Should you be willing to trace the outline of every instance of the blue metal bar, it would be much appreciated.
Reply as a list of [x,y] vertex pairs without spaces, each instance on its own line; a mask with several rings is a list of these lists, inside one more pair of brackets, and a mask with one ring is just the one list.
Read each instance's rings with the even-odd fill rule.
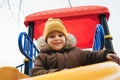
[[104,37],[105,33],[104,35],[104,30],[101,24],[98,24],[96,27],[95,37],[94,40],[93,49],[94,51],[103,49],[104,45]]
[[33,42],[30,38],[25,32],[21,32],[19,36],[18,42],[19,48],[21,52],[24,56],[30,60],[32,60],[33,56],[33,54],[35,54],[33,51],[34,48],[35,52],[39,53],[39,51]]
[[21,73],[22,71],[22,69],[24,65],[24,64],[24,63],[17,66],[16,67],[16,68],[20,68]]
[[[19,48],[22,54],[28,59],[30,64],[29,65],[29,69],[30,71],[30,67],[31,69],[33,65],[33,58],[35,58],[37,54],[38,52],[39,54],[39,51],[35,45],[32,40],[26,33],[27,32],[21,32],[19,36],[18,41]],[[29,73],[29,71],[27,72]]]

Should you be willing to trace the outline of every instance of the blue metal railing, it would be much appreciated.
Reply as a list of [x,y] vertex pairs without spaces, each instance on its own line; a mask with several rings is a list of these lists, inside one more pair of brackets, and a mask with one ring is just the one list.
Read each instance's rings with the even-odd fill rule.
[[33,54],[35,57],[36,53],[39,53],[39,51],[31,39],[26,33],[27,32],[21,32],[19,36],[18,42],[19,48],[21,52],[24,56],[30,60],[34,59],[33,58]]
[[19,68],[21,73],[22,72],[23,72],[24,63],[22,64],[21,64],[15,67],[18,68]]
[[[21,32],[19,36],[18,41],[19,48],[22,54],[28,59],[30,64],[29,65],[29,69],[32,68],[33,64],[33,60],[39,52],[39,51],[31,39],[27,34],[26,32]],[[17,66],[17,68],[22,66],[19,66],[21,65]],[[24,65],[24,64],[23,63],[23,65]]]
[[99,23],[96,27],[95,38],[94,37],[93,50],[95,51],[103,49],[104,45],[104,34],[105,36],[103,26],[100,24]]

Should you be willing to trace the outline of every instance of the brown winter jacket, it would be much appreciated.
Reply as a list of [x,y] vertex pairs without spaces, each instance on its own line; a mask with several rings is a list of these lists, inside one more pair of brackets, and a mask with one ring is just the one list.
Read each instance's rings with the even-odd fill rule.
[[65,69],[68,69],[77,67],[86,65],[100,62],[106,61],[106,57],[107,53],[111,52],[108,50],[94,51],[86,50],[82,50],[79,48],[75,48],[76,41],[74,37],[70,33],[69,35],[66,46],[65,47],[65,48],[60,51],[54,51],[50,50],[50,49],[47,44],[48,43],[44,42],[42,36],[39,40],[38,38],[38,47],[40,48],[41,52],[35,59],[34,62],[34,66],[31,70],[31,76],[35,76],[44,74],[53,72]]

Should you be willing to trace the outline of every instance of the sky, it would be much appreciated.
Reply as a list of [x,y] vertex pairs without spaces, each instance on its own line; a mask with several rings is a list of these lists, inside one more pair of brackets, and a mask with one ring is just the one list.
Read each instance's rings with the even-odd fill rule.
[[[68,2],[68,0],[0,0],[0,38],[0,67],[3,66],[12,66],[14,67],[19,65],[23,63],[24,57],[21,53],[18,46],[18,37],[21,31],[22,32],[27,32],[27,29],[23,23],[24,23],[25,16],[26,16],[30,14],[35,12],[47,10],[61,8],[65,7],[69,7],[70,6]],[[108,23],[109,28],[110,32],[110,33],[113,37],[113,39],[112,41],[114,49],[120,58],[120,46],[119,48],[120,42],[120,30],[119,32],[120,26],[119,27],[120,23],[119,21],[120,17],[120,9],[119,4],[120,6],[120,0],[70,0],[72,6],[75,7],[73,6],[91,5],[97,5],[104,6],[108,8],[110,12],[110,15]]]

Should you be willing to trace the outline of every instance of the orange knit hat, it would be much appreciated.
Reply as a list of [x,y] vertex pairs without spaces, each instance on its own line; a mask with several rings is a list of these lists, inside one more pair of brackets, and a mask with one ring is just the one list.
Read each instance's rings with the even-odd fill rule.
[[58,31],[63,33],[67,39],[67,31],[64,25],[63,26],[63,22],[59,19],[57,19],[49,18],[45,24],[45,27],[43,33],[43,37],[45,41],[46,41],[49,34],[50,33],[54,31]]

